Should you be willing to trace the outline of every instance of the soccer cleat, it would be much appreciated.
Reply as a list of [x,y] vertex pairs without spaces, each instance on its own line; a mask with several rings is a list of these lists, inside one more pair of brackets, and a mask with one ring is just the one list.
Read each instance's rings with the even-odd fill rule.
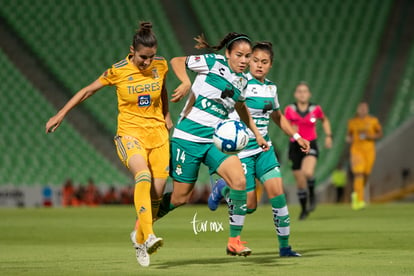
[[365,208],[366,206],[366,205],[365,201],[360,201],[358,198],[357,194],[355,192],[351,194],[351,199],[352,201],[351,206],[353,210],[360,210]]
[[148,267],[150,264],[150,257],[146,249],[145,244],[138,244],[136,241],[136,230],[134,230],[130,235],[131,240],[136,251],[136,257],[137,261],[140,265],[144,267]]
[[316,208],[316,203],[317,205],[316,198],[313,194],[313,196],[310,196],[309,201],[309,207],[308,211],[311,212],[315,210]]
[[158,238],[153,234],[149,234],[147,239],[145,242],[146,252],[151,255],[152,254],[156,252],[163,244],[163,240],[162,238]]
[[223,198],[223,196],[221,192],[224,187],[226,186],[226,182],[222,179],[220,179],[219,178],[213,187],[212,191],[209,196],[208,201],[208,206],[211,211],[215,211],[218,207],[220,203],[220,202]]
[[247,243],[246,242],[240,241],[240,236],[236,236],[238,237],[230,237],[227,245],[226,250],[227,255],[236,256],[245,256],[245,257],[251,254],[251,252],[252,252],[250,248],[244,246],[243,244]]
[[301,254],[300,254],[296,252],[291,249],[291,246],[286,247],[280,248],[280,252],[279,253],[280,257],[301,257]]
[[299,218],[299,220],[305,220],[308,216],[309,215],[308,211],[304,210],[303,210],[300,215]]

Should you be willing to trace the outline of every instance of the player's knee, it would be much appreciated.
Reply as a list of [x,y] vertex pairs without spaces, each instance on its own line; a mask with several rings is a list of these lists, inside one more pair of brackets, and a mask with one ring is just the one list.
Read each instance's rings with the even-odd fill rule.
[[239,190],[245,190],[246,188],[246,180],[243,174],[242,176],[231,178],[233,179],[230,179],[228,184],[232,189]]

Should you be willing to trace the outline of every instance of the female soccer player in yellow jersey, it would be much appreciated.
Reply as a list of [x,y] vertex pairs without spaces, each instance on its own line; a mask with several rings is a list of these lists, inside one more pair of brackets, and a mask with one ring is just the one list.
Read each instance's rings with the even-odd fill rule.
[[135,181],[134,202],[139,223],[136,230],[131,235],[136,252],[138,262],[143,266],[149,266],[149,254],[154,253],[163,243],[162,239],[155,236],[152,225],[153,221],[152,214],[157,215],[160,202],[169,172],[169,139],[168,130],[172,125],[168,109],[168,101],[165,80],[168,69],[167,63],[163,58],[155,56],[157,49],[157,41],[150,22],[141,22],[140,27],[134,36],[130,52],[126,58],[116,63],[93,82],[76,93],[56,115],[50,118],[46,125],[46,133],[53,132],[57,129],[68,112],[76,106],[94,94],[103,87],[108,85],[115,86],[118,98],[118,123],[117,134],[114,139],[118,155],[121,160],[134,176]]
[[375,160],[375,142],[382,137],[383,134],[381,125],[376,117],[369,115],[369,105],[365,102],[360,102],[357,108],[356,116],[348,121],[347,136],[346,138],[347,142],[351,144],[350,151],[350,155],[351,167],[353,175],[353,192],[351,197],[352,201],[352,209],[355,210],[363,209],[365,207],[364,194],[365,185],[373,167]]

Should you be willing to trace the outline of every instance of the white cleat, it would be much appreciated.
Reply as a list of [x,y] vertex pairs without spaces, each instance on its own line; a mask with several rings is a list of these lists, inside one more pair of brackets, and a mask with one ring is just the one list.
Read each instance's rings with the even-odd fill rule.
[[151,234],[150,233],[146,241],[145,242],[146,251],[148,254],[152,254],[156,252],[163,244],[163,239],[161,238],[157,238],[155,235]]
[[150,264],[150,257],[147,251],[145,244],[138,244],[136,241],[136,231],[134,230],[130,235],[131,240],[136,251],[136,258],[139,264],[144,267],[148,267]]

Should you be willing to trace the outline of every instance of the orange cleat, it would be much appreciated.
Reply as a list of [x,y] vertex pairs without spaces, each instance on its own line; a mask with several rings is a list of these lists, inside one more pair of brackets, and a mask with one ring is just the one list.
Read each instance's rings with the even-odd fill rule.
[[227,255],[238,256],[245,256],[245,257],[251,254],[251,252],[252,252],[250,248],[244,246],[243,244],[246,244],[247,242],[240,241],[240,236],[236,236],[238,237],[230,237],[226,249]]

